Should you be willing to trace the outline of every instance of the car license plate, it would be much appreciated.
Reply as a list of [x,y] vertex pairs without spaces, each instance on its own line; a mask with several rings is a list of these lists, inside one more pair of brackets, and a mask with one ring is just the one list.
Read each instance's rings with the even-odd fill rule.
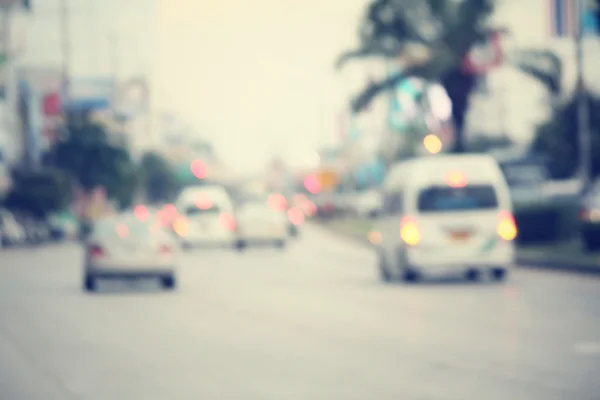
[[455,242],[466,242],[470,240],[472,236],[470,232],[466,232],[462,231],[464,232],[451,232],[450,235],[450,239]]

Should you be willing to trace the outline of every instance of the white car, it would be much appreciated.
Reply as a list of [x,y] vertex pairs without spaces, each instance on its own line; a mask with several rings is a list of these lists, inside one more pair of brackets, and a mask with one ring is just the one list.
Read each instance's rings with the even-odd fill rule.
[[85,256],[83,282],[84,291],[96,291],[98,279],[134,279],[147,277],[158,278],[165,289],[173,290],[176,286],[176,274],[178,262],[178,244],[167,231],[162,228],[154,218],[141,219],[132,214],[128,213],[105,218],[95,223],[85,242]]
[[185,248],[207,245],[234,246],[236,239],[235,233],[236,225],[233,205],[229,195],[221,186],[201,186],[196,188],[188,188],[180,195],[176,203],[176,206],[179,216],[172,226]]
[[382,199],[381,194],[377,191],[373,190],[369,190],[362,193],[360,193],[356,196],[354,204],[354,212],[357,217],[364,218],[375,218],[381,210],[382,204]]
[[288,218],[285,212],[273,209],[265,201],[252,201],[241,206],[236,213],[237,221],[237,232],[238,240],[235,246],[241,250],[245,248],[249,245],[258,244],[270,244],[279,248],[284,248],[286,245],[286,239],[288,235]]
[[384,209],[371,236],[377,247],[380,277],[385,281],[400,279],[414,281],[426,276],[449,275],[460,275],[475,281],[487,273],[495,280],[503,280],[514,261],[514,240],[517,235],[517,228],[513,217],[508,186],[496,161],[487,155],[440,155],[401,162],[392,167],[383,185]]

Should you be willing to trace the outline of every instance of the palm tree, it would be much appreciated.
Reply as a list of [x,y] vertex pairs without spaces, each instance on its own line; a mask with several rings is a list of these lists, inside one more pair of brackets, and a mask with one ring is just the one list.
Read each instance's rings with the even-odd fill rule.
[[[351,106],[354,112],[359,112],[367,106],[375,96],[394,87],[406,77],[414,76],[442,83],[453,103],[453,118],[456,131],[455,152],[465,151],[463,132],[468,108],[468,99],[477,81],[476,75],[464,68],[465,56],[477,45],[485,42],[498,31],[491,29],[488,22],[494,10],[495,0],[374,0],[367,8],[360,30],[360,48],[341,54],[336,67],[341,68],[347,61],[358,58],[377,57],[385,59],[396,59],[401,55],[405,61],[404,70],[381,81],[372,83],[353,99]],[[521,49],[507,56],[505,61],[542,83],[554,94],[559,93],[562,68],[561,60],[550,51],[542,49]],[[414,57],[419,52],[420,57]]]

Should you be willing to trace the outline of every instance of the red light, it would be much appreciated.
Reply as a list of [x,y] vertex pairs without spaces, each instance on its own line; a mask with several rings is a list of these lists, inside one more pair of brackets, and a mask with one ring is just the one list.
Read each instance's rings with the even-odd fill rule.
[[164,245],[160,247],[160,253],[163,254],[168,254],[172,253],[172,248],[170,246]]
[[288,207],[288,203],[284,195],[278,194],[273,194],[269,196],[268,203],[271,208],[281,211],[285,211]]
[[104,251],[102,247],[96,245],[92,245],[88,247],[88,253],[90,257],[94,259],[103,257],[104,255]]
[[148,209],[144,206],[143,205],[139,205],[134,208],[134,213],[136,217],[137,218],[142,221],[146,221],[149,217],[149,213]]
[[196,178],[200,179],[204,179],[206,176],[206,167],[204,163],[200,160],[196,160],[192,162],[191,167],[191,171]]
[[290,221],[293,225],[299,225],[303,223],[304,221],[304,214],[300,209],[296,207],[292,207],[287,213],[288,217]]
[[197,207],[202,210],[206,210],[210,209],[213,205],[212,200],[205,194],[202,194],[198,195],[195,202]]
[[234,218],[231,214],[226,213],[222,213],[224,214],[221,214],[220,219],[222,226],[226,229],[231,232],[235,231],[236,227],[236,222]]
[[445,174],[445,180],[448,186],[455,188],[459,188],[464,187],[466,186],[468,182],[467,178],[465,174],[459,171],[450,171]]
[[176,215],[177,214],[177,210],[175,206],[172,204],[167,204],[163,206],[163,210],[166,215],[170,217],[172,217]]
[[321,185],[319,180],[317,176],[313,175],[310,175],[304,178],[304,185],[307,191],[312,194],[316,194],[320,192],[321,190]]
[[128,236],[129,234],[129,228],[125,225],[121,223],[122,224],[117,225],[116,229],[116,233],[117,233],[119,237],[124,238]]

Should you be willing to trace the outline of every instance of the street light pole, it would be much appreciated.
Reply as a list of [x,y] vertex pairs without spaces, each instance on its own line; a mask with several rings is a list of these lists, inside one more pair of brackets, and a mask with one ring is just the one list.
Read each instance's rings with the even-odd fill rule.
[[[583,66],[583,44],[584,26],[580,21],[576,38],[577,85],[576,89],[577,103],[577,121],[579,145],[580,171],[579,171],[582,188],[584,191],[589,185],[591,180],[592,156],[591,141],[589,125],[589,108],[587,92],[585,84]],[[577,15],[582,15],[583,9],[583,0],[577,0]]]
[[[60,7],[60,30],[62,53],[62,73],[63,95],[63,107],[68,103],[70,92],[70,54],[71,50],[70,43],[69,14],[69,10],[67,2],[69,0],[61,0]],[[63,116],[66,125],[68,125],[68,113],[64,111]]]

